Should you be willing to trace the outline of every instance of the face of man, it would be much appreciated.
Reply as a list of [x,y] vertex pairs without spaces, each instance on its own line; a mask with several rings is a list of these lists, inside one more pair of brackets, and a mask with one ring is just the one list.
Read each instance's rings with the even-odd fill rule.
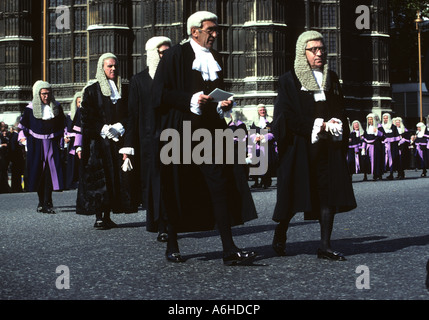
[[386,125],[388,122],[388,116],[386,115],[384,116],[383,117],[383,121]]
[[359,130],[359,125],[356,121],[353,125],[353,129],[355,130]]
[[264,108],[260,108],[258,111],[260,117],[265,117],[266,115],[266,109]]
[[371,125],[373,125],[373,118],[372,117],[368,117],[367,121],[368,119],[368,124]]
[[396,126],[399,127],[400,127],[401,123],[400,120],[396,120],[395,123]]
[[104,60],[104,64],[103,68],[106,76],[109,80],[116,80],[116,79],[118,75],[118,67],[117,62],[115,59],[111,58]]
[[208,49],[211,49],[218,35],[218,26],[216,22],[208,20],[204,21],[203,20],[202,27],[200,28],[192,28],[191,31],[192,36],[195,41],[201,46]]
[[171,47],[167,44],[162,44],[162,45],[158,47],[158,50],[159,58],[162,58],[165,51]]
[[322,40],[313,40],[307,42],[306,50],[306,54],[307,60],[309,64],[312,69],[321,69],[325,63],[326,54],[326,50],[324,44]]
[[76,100],[76,104],[77,108],[79,108],[81,104],[81,99],[79,96]]
[[51,100],[51,93],[50,89],[42,89],[40,92],[40,98],[43,104],[48,105],[50,104]]

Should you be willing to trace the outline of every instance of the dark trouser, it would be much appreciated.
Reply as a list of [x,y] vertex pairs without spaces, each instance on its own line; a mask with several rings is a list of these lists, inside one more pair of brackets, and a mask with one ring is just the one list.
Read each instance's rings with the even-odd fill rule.
[[52,207],[53,203],[52,202],[52,195],[53,189],[51,177],[50,170],[49,166],[46,166],[43,171],[37,191],[39,199],[39,205],[40,205],[45,208]]
[[[231,224],[228,203],[228,195],[227,178],[225,167],[224,165],[210,164],[203,164],[198,166],[198,167],[203,175],[209,190],[213,208],[213,212],[217,227],[219,231],[222,243],[223,251],[225,252],[229,252],[237,250],[232,237]],[[167,249],[170,252],[178,252],[177,235],[177,231],[174,225],[170,221],[167,227],[169,236],[168,240]]]

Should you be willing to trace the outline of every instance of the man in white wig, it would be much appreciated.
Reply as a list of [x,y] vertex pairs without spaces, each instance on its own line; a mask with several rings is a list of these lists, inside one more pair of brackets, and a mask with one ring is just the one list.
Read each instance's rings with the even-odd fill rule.
[[416,131],[416,135],[412,137],[413,143],[415,146],[415,154],[417,166],[420,169],[422,169],[421,177],[426,177],[427,171],[428,166],[429,168],[429,162],[428,147],[427,149],[429,138],[429,131],[426,126],[423,122],[419,122],[416,126],[417,130]]
[[335,213],[351,211],[356,205],[352,184],[346,161],[346,155],[350,130],[344,111],[342,91],[336,74],[328,69],[327,54],[322,34],[315,31],[306,31],[300,35],[297,41],[294,69],[279,78],[279,93],[274,109],[273,132],[279,148],[279,162],[277,190],[277,200],[273,220],[279,223],[276,228],[273,241],[273,248],[277,254],[285,256],[286,234],[290,220],[298,212],[304,212],[305,220],[319,220],[321,232],[320,246],[317,252],[317,258],[336,260],[345,260],[344,255],[339,252],[332,250],[330,241]]
[[127,180],[128,176],[121,170],[122,156],[119,151],[123,145],[124,124],[127,118],[127,94],[122,91],[122,85],[117,57],[113,54],[107,53],[100,57],[97,66],[96,80],[91,82],[83,91],[81,106],[81,132],[82,136],[81,153],[81,171],[79,183],[76,210],[77,214],[96,215],[95,229],[108,229],[117,226],[110,218],[110,213],[132,213],[137,212],[137,204],[131,192],[133,188]]
[[383,133],[384,137],[383,143],[384,147],[385,155],[384,165],[385,171],[389,171],[391,173],[385,179],[392,180],[393,178],[393,172],[398,170],[399,150],[398,146],[400,139],[400,135],[396,126],[392,121],[390,113],[384,113],[382,116],[383,121],[380,130]]
[[63,175],[61,154],[60,147],[63,138],[66,125],[64,112],[59,103],[55,101],[51,84],[47,82],[39,80],[33,85],[33,100],[25,109],[19,124],[20,132],[18,138],[22,144],[26,144],[27,150],[27,164],[28,180],[27,191],[37,191],[39,199],[37,210],[39,212],[54,214],[52,195],[53,190],[58,191],[63,190]]
[[[201,11],[195,13],[188,18],[187,25],[189,40],[167,50],[160,63],[154,81],[154,106],[160,118],[160,130],[173,129],[178,131],[182,137],[185,121],[189,121],[193,130],[204,128],[214,134],[214,129],[226,129],[225,112],[230,111],[232,107],[232,100],[214,102],[209,94],[216,88],[224,89],[222,61],[220,54],[212,48],[220,32],[216,15],[210,12]],[[242,210],[241,196],[240,191],[247,192],[241,188],[243,182],[250,193],[246,180],[234,180],[232,166],[210,163],[184,165],[181,158],[180,164],[161,165],[162,194],[168,215],[168,238],[166,256],[169,262],[183,262],[184,258],[180,254],[176,233],[183,231],[198,231],[212,229],[216,224],[222,241],[224,263],[228,265],[244,263],[255,257],[255,253],[241,250],[234,243],[230,225],[241,224],[256,217],[256,209]],[[235,211],[229,203],[234,202],[240,206]],[[246,216],[241,215],[245,211]]]
[[399,154],[397,171],[398,169],[398,174],[397,179],[405,179],[405,169],[407,169],[410,163],[410,150],[409,148],[411,140],[411,133],[405,126],[401,117],[397,117],[391,120],[396,127],[400,136],[400,139],[398,144]]
[[146,210],[146,229],[150,232],[158,232],[157,240],[164,243],[167,239],[165,210],[160,197],[159,156],[159,132],[156,131],[156,123],[151,92],[153,79],[159,63],[165,51],[171,47],[171,41],[168,37],[162,36],[151,37],[146,43],[147,68],[131,78],[128,101],[128,120],[126,126],[124,148],[119,151],[124,154],[124,160],[130,159],[134,174],[135,179],[138,179],[137,184],[141,196],[142,208]]

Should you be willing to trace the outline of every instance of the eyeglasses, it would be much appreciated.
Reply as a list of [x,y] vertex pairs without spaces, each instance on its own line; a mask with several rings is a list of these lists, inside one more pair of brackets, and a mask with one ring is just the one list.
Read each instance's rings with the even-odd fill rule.
[[210,35],[213,35],[213,33],[219,34],[219,30],[218,28],[215,28],[211,29],[203,30],[205,29],[199,29],[199,30],[204,32]]
[[321,54],[327,53],[326,52],[326,48],[324,47],[310,47],[312,48],[307,48],[304,50],[311,51],[315,56],[319,50]]

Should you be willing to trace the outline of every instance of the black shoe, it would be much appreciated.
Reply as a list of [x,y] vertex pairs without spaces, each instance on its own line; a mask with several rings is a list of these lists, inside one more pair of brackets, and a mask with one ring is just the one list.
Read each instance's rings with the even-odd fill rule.
[[393,180],[393,174],[391,174],[385,178],[388,180]]
[[186,261],[181,255],[179,252],[171,253],[166,252],[166,255],[167,261],[175,263],[182,263]]
[[105,223],[102,219],[97,219],[95,223],[94,224],[94,228],[98,229],[99,230],[103,230],[107,229],[107,227]]
[[42,213],[51,214],[56,214],[56,213],[53,209],[52,207],[43,207],[41,211]]
[[43,208],[43,205],[40,203],[39,203],[36,210],[38,211],[36,212],[42,212]]
[[103,222],[105,227],[109,229],[112,228],[116,228],[119,226],[109,218],[103,218]]
[[285,242],[274,242],[273,240],[272,247],[274,251],[275,251],[278,256],[286,256],[286,254],[285,250],[286,246]]
[[422,177],[426,177],[426,173],[422,173],[421,176]]
[[346,261],[346,260],[345,256],[341,253],[336,251],[332,252],[324,251],[320,249],[318,249],[317,254],[317,258],[321,259],[325,259],[337,261]]
[[157,237],[157,241],[162,242],[167,242],[168,240],[168,234],[166,233],[159,233]]
[[257,256],[255,252],[251,251],[247,251],[239,250],[241,251],[225,253],[223,255],[223,263],[228,266],[239,265],[243,265],[249,262],[250,262]]

